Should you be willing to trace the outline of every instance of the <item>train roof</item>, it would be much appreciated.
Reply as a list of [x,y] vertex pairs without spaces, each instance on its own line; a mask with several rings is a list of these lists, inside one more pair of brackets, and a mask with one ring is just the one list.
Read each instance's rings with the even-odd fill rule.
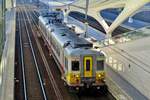
[[[85,54],[89,55],[94,54],[98,55],[103,56],[103,53],[99,52],[96,51],[93,47],[93,43],[92,43],[85,39],[81,37],[79,37],[77,33],[73,31],[67,26],[63,24],[59,23],[61,24],[46,24],[47,30],[49,34],[52,34],[52,38],[54,38],[57,42],[57,44],[61,46],[63,48],[64,48],[65,51],[67,55],[72,56],[80,56],[81,54]],[[39,17],[40,21],[42,21],[43,24],[49,21],[47,20],[49,19],[45,18]]]
[[65,49],[67,53],[68,56],[74,56],[87,55],[94,55],[92,54],[96,55],[103,56],[105,55],[100,51],[98,52],[94,49],[90,49],[82,48],[70,49],[69,47]]
[[62,24],[57,24],[56,26],[56,24],[52,27],[56,27],[54,28],[54,32],[52,33],[60,44],[61,44],[61,46],[65,48],[66,51],[69,56],[80,56],[81,54],[83,55],[87,54],[86,55],[96,54],[97,55],[104,56],[101,52],[97,52],[97,51],[93,49],[93,43],[90,42],[83,38],[79,37],[76,33],[72,31],[67,27]]
[[55,25],[51,25],[48,27],[53,28],[53,31],[55,32],[53,32],[55,36],[59,42],[60,44],[61,42],[62,46],[66,47],[70,45],[72,48],[82,48],[83,47],[88,48],[92,48],[93,46],[93,44],[83,38],[79,37],[76,33],[71,30],[66,26],[62,24],[53,24]]

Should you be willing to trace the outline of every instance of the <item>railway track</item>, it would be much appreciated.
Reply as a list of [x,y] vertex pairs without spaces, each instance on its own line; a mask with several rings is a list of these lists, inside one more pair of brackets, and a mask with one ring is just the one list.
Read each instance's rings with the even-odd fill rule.
[[[49,65],[45,56],[44,54],[43,56],[44,53],[41,46],[35,33],[36,31],[36,30],[33,26],[33,24],[32,26],[33,22],[36,27],[35,23],[36,23],[34,19],[30,14],[30,13],[27,12],[25,7],[24,9],[26,13],[27,18],[31,26],[32,27],[34,28],[31,28],[33,33],[34,38],[36,42],[38,48],[40,52],[40,54],[42,57],[42,59],[44,63],[46,69],[48,73],[49,81],[50,79],[53,88],[56,96],[58,100],[63,100],[63,97],[58,87],[58,85],[57,85],[53,75],[50,69]],[[50,66],[55,66],[52,62]]]
[[[106,95],[97,95],[99,96],[94,95],[94,94],[89,97],[88,96],[83,94],[84,95],[78,94],[73,94],[69,93],[65,87],[64,88],[63,82],[60,78],[61,76],[58,68],[57,67],[57,66],[53,59],[49,54],[50,52],[46,49],[45,48],[44,43],[45,45],[44,41],[40,40],[42,39],[37,37],[37,33],[40,33],[41,35],[42,32],[39,27],[37,22],[38,18],[38,13],[36,13],[33,9],[29,7],[25,7],[27,8],[26,12],[29,17],[30,22],[32,22],[31,25],[32,28],[34,32],[34,34],[33,34],[35,38],[39,38],[34,40],[36,40],[37,43],[38,41],[40,42],[36,44],[39,44],[38,49],[42,48],[41,49],[41,52],[43,49],[43,53],[40,54],[44,54],[46,59],[47,59],[50,69],[48,70],[53,70],[52,73],[52,74],[54,77],[56,81],[56,84],[58,84],[58,88],[60,89],[60,93],[61,93],[64,100],[88,100],[86,99],[93,100],[101,99],[104,100],[114,100],[114,99],[110,93],[109,93]],[[31,11],[30,11],[31,9],[33,10]],[[54,63],[54,65],[51,64]],[[41,48],[40,46],[41,44]]]
[[[22,6],[20,9],[22,9],[22,12],[21,12],[24,17],[24,20],[20,19],[23,21],[25,21],[28,27],[27,28],[30,33],[29,35],[31,39],[30,39],[32,42],[33,45],[34,43],[33,47],[35,51],[36,52],[34,57],[37,59],[37,65],[39,65],[39,71],[41,75],[43,85],[44,87],[42,88],[46,91],[45,94],[47,97],[46,99],[45,98],[43,99],[40,98],[39,100],[45,100],[49,99],[47,100],[63,100],[61,96],[59,96],[58,92],[59,90],[58,88],[56,89],[56,86],[55,89],[52,89],[54,88],[51,86],[55,85],[54,86],[57,84],[53,82],[55,81],[54,78],[52,79],[51,80],[52,83],[50,83],[50,80],[48,76],[49,76],[49,73],[47,73],[47,69],[45,67],[45,62],[47,61],[43,60],[43,59],[39,51],[41,50],[37,50],[36,43],[34,40],[32,34],[33,34],[32,30],[33,32],[32,26],[30,26],[31,23],[30,22],[27,15],[26,14],[25,10]],[[33,94],[30,95],[33,96],[34,96],[34,92],[35,93],[38,91],[31,91],[31,88],[30,91],[27,91],[27,93],[23,92],[25,93],[23,94],[22,95],[27,98],[29,97],[28,95],[26,96],[24,95],[27,94],[29,92],[33,92]],[[53,93],[54,90],[55,90],[57,90],[57,92],[57,93]],[[31,84],[29,84],[27,85],[26,83],[25,87],[27,87],[27,86]],[[26,79],[22,78],[23,81]],[[25,98],[21,100],[26,100]],[[51,66],[54,66],[52,63]],[[29,77],[31,76],[27,76],[25,77]],[[37,88],[40,87],[39,85]],[[33,89],[35,88],[33,87],[32,87]],[[35,72],[34,70],[33,72]],[[36,83],[38,83],[37,81]],[[46,95],[47,93],[48,95]],[[26,73],[26,70],[25,71]]]
[[33,99],[42,100],[47,100],[47,97],[45,91],[43,82],[40,71],[39,70],[39,65],[37,64],[37,60],[35,56],[35,51],[34,51],[32,43],[31,38],[29,35],[29,31],[27,27],[27,22],[26,24],[25,18],[22,12],[21,13],[21,9],[19,9],[18,15],[17,15],[19,19],[18,24],[19,32],[20,49],[21,66],[22,72],[23,86],[24,100],[29,100],[27,99],[35,100]]
[[[20,46],[22,49],[20,48],[20,52],[21,58],[20,56],[21,64],[22,75],[23,91],[21,91],[25,94],[23,94],[24,98],[17,100],[30,100],[30,98],[34,100],[34,99],[43,100],[43,99],[46,100],[48,98],[48,100],[57,100],[55,99],[62,100],[86,100],[100,100],[98,99],[105,100],[114,100],[114,98],[110,95],[112,94],[107,94],[98,96],[94,94],[90,95],[85,93],[79,94],[72,94],[68,93],[66,89],[63,85],[63,83],[60,79],[60,72],[58,71],[56,63],[55,63],[53,58],[50,55],[51,51],[50,53],[46,48],[45,50],[44,41],[35,34],[39,33],[43,33],[42,32],[38,26],[37,21],[38,13],[37,13],[34,11],[29,12],[29,9],[31,9],[26,7],[22,9],[20,10],[25,13],[23,13],[19,12],[18,15],[17,15],[19,18],[18,22],[17,20],[19,29],[18,30],[19,32],[17,33],[22,33],[18,36],[20,36]],[[31,65],[35,66],[33,59],[38,57],[33,57],[32,51],[33,51],[30,47],[30,42],[34,37],[35,39],[33,43],[36,44],[32,47],[34,48],[38,48],[39,50],[39,52],[35,50],[34,51],[39,53],[36,55],[40,55],[43,62],[44,63],[40,65],[46,67],[45,69],[41,68],[39,68],[48,74],[45,74],[44,77],[46,78],[42,78],[43,89],[45,89],[45,96],[47,96],[47,98],[45,99],[44,98],[44,94],[40,92],[42,92],[42,88],[39,84],[38,86],[36,89],[37,90],[31,90],[36,86],[35,84],[39,83],[39,80],[36,75],[35,76],[37,77],[32,79],[35,79],[31,82],[31,80],[29,80],[33,77],[30,77],[31,73],[34,74],[36,73],[33,72],[39,73],[35,69],[31,68],[30,64]],[[33,35],[31,39],[28,38],[30,41],[27,41],[27,39],[23,40],[24,37],[29,37],[29,35],[25,36],[21,34],[29,34],[30,32],[30,35]],[[27,84],[31,84],[30,83],[30,82],[35,85],[34,87],[30,86],[31,89],[30,90]],[[121,55],[120,51],[116,50],[113,51],[120,53]],[[41,62],[38,59],[37,63]],[[48,92],[50,90],[55,92]],[[29,75],[25,74],[27,73],[30,73]],[[30,97],[33,96],[34,93],[35,97]],[[56,96],[52,97],[50,97],[54,95]],[[21,17],[20,18],[19,16],[23,16]],[[26,68],[24,67],[29,66]],[[32,69],[33,71],[29,70]],[[22,40],[23,43],[21,43]],[[51,81],[51,82],[48,81],[52,80]],[[26,31],[29,30],[31,31]],[[52,72],[50,71],[53,70]],[[48,94],[49,96],[46,95]],[[51,76],[51,80],[50,78]]]
[[[51,53],[45,45],[45,43],[42,38],[37,36],[39,33],[42,34],[42,32],[39,27],[37,21],[38,23],[38,18],[39,14],[35,11],[36,10],[31,8],[34,7],[30,5],[28,6],[24,6],[23,0],[21,6],[20,4],[18,9],[17,16],[17,24],[18,31],[17,33],[18,35],[17,42],[21,42],[16,46],[18,52],[20,52],[18,59],[18,64],[17,68],[20,68],[20,72],[16,75],[17,77],[16,81],[17,80],[19,79],[19,84],[17,88],[17,92],[15,95],[15,99],[18,100],[45,100],[93,100],[100,100],[98,99],[107,100],[114,100],[114,99],[110,93],[105,95],[99,94],[101,95],[93,95],[95,94],[89,96],[83,93],[79,94],[69,93],[66,87],[65,88],[63,82],[61,79],[61,75],[58,68],[56,63],[51,55]],[[43,93],[42,92],[42,88],[39,82],[41,81],[38,78],[36,65],[38,65],[39,72],[41,76],[42,85],[45,92],[46,99],[44,99]],[[22,47],[22,51],[21,48],[18,48],[19,46]],[[34,57],[32,51],[34,51]],[[32,45],[32,48],[29,47]],[[33,60],[36,59],[36,61]],[[24,64],[21,63],[24,62]],[[18,37],[20,36],[21,38]]]
[[[62,80],[61,79],[61,75],[57,68],[58,68],[53,58],[53,57],[50,56],[51,54],[52,53],[47,50],[42,49],[45,48],[45,44],[44,46],[45,43],[40,39],[41,40],[37,40],[40,38],[38,38],[36,33],[41,33],[41,31],[39,31],[39,29],[36,19],[38,19],[34,17],[33,19],[33,15],[32,17],[31,12],[27,11],[26,12],[27,15],[29,20],[31,20],[32,24],[31,26],[34,32],[33,35],[35,39],[37,46],[37,47],[42,55],[42,58],[45,64],[46,69],[48,73],[48,76],[51,81],[51,84],[55,93],[55,96],[56,94],[58,100],[68,100],[72,99],[73,100],[78,100],[73,98],[76,98],[71,94],[69,94],[67,90],[63,85],[64,85]],[[44,45],[41,45],[41,43],[42,41],[43,42],[42,44]]]

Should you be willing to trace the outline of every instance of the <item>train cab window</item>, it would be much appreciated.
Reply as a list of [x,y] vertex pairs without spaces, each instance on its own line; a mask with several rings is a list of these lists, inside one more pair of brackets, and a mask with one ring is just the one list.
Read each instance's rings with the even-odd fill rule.
[[72,71],[79,71],[79,61],[72,61]]
[[104,61],[103,60],[99,60],[98,62],[97,60],[97,70],[104,70]]
[[86,60],[86,71],[90,71],[90,60]]

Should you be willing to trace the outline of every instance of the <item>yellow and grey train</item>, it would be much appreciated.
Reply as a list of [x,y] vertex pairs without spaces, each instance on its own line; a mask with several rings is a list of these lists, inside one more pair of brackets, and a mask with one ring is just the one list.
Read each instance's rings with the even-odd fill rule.
[[105,73],[104,69],[105,65],[105,57],[103,53],[99,51],[98,51],[94,48],[92,43],[83,38],[78,36],[78,34],[72,30],[63,23],[63,15],[61,12],[55,11],[56,12],[51,12],[39,17],[39,25],[43,32],[43,34],[41,34],[47,45],[51,48],[52,54],[56,61],[61,72],[62,76],[62,78],[67,85],[68,86],[72,88],[78,89],[88,87],[95,87],[98,89],[99,89],[104,86],[105,86]]

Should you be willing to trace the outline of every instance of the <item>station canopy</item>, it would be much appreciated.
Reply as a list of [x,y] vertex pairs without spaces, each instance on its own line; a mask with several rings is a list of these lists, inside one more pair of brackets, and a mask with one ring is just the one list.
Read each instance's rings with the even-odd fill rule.
[[[77,11],[83,13],[85,13],[87,9],[87,14],[90,16],[94,17],[103,27],[109,38],[110,37],[111,37],[112,32],[126,20],[126,19],[135,14],[136,10],[137,11],[145,5],[149,3],[150,3],[150,0],[49,0],[41,0],[41,2],[45,2],[43,3],[47,4],[52,7],[57,7],[69,5],[69,11]],[[111,25],[108,25],[104,18],[102,17],[100,13],[103,10],[108,9],[112,9],[114,8],[121,8],[122,10],[122,11],[118,16],[112,23]],[[88,6],[87,8],[87,4],[88,2]]]

